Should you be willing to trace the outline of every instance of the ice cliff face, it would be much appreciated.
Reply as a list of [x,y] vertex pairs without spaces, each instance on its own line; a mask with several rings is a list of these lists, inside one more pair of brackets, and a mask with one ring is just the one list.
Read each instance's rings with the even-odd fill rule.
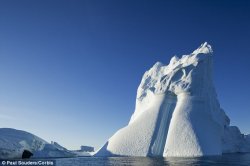
[[30,133],[24,131],[7,128],[1,128],[0,131],[0,159],[18,159],[22,158],[23,150],[27,150],[33,153],[33,158],[62,157],[72,157],[75,155],[72,153],[58,144],[50,144],[42,139]]
[[157,62],[150,70],[146,71],[137,90],[136,105],[135,111],[128,125],[116,132],[100,150],[96,154],[96,156],[110,156],[114,155],[137,156],[192,156],[215,155],[219,155],[225,152],[233,152],[250,151],[250,148],[245,146],[247,143],[247,136],[242,135],[239,130],[229,126],[230,121],[223,110],[220,107],[212,79],[212,67],[213,51],[209,44],[205,43],[189,55],[183,55],[180,59],[175,56],[171,59],[168,65]]

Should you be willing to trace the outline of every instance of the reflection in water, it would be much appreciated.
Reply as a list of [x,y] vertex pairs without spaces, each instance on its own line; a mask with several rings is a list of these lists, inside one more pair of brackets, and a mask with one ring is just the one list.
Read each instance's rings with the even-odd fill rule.
[[201,157],[187,158],[182,158],[174,157],[168,158],[140,157],[107,157],[109,158],[102,157],[86,157],[72,158],[68,158],[56,159],[56,165],[59,166],[87,166],[85,165],[93,166],[97,165],[114,166],[120,165],[125,166],[165,166],[163,165],[170,166],[200,166],[198,165],[206,166],[210,165],[221,166],[249,166],[250,164],[250,153],[247,153],[243,154],[228,154],[220,156]]

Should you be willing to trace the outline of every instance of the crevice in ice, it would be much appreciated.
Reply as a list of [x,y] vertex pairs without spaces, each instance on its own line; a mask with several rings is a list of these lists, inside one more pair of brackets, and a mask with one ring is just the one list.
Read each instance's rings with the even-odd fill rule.
[[162,156],[164,149],[168,132],[169,127],[173,112],[176,106],[177,100],[177,99],[176,95],[171,93],[167,93],[162,104],[161,104],[159,112],[157,119],[157,123],[155,129],[152,139],[148,156]]

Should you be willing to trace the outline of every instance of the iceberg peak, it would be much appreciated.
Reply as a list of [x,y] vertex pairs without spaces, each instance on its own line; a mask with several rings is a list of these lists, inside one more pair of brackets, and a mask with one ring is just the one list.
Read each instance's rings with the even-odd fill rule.
[[211,45],[210,46],[207,42],[203,42],[205,43],[201,44],[201,46],[197,49],[195,51],[194,50],[192,54],[196,54],[194,55],[201,54],[212,54],[213,52]]

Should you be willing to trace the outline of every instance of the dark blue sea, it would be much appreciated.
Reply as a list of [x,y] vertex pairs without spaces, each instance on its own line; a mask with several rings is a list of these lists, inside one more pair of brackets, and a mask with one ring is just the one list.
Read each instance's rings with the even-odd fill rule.
[[166,158],[144,157],[110,157],[106,158],[102,157],[88,157],[68,158],[64,158],[56,159],[56,165],[59,166],[114,166],[165,166],[163,165],[170,166],[208,166],[212,165],[217,166],[250,166],[250,153],[241,153],[239,154],[225,154],[221,156],[200,157],[188,158]]

